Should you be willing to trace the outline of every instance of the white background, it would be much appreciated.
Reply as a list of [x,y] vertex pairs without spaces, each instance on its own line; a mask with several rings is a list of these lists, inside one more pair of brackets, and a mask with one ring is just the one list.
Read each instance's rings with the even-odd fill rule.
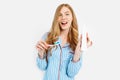
[[77,1],[69,0],[42,0],[44,1],[36,0],[1,0],[0,3],[0,80],[42,80],[44,72],[41,71],[37,68],[36,63],[36,56],[37,50],[36,52],[35,46],[37,42],[40,38],[44,32],[48,31],[50,29],[54,14],[55,10],[60,3],[69,3],[73,8],[76,14],[78,21],[79,26],[83,26],[83,24],[86,24],[89,29],[90,34],[93,41],[93,46],[87,50],[85,54],[83,56],[83,65],[81,69],[76,77],[75,76],[76,80],[120,80],[119,73],[120,75],[120,60],[119,56],[120,54],[119,47],[120,43],[120,39],[119,35],[120,33],[118,28],[120,27],[120,5],[119,0],[75,0]]

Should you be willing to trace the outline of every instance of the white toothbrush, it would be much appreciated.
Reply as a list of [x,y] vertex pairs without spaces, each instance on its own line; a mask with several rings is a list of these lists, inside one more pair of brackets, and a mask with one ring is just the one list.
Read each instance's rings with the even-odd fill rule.
[[53,45],[51,44],[48,46],[52,47],[56,46],[60,44],[59,42],[55,42]]

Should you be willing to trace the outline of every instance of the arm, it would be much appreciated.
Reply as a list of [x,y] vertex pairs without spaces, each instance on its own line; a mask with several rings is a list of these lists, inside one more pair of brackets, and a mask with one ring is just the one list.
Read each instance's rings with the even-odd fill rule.
[[[67,73],[69,77],[73,77],[78,73],[80,68],[81,68],[82,62],[82,57],[83,51],[81,50],[82,42],[82,35],[80,35],[80,39],[76,47],[75,52],[73,56],[73,59],[72,57],[68,65]],[[86,34],[87,38],[86,36],[87,43],[87,47],[88,47],[92,46],[92,40],[91,42],[88,36],[88,33]]]
[[46,70],[47,68],[47,63],[45,58],[41,58],[38,54],[38,56],[36,60],[38,68],[42,70]]
[[75,53],[74,56],[70,59],[67,70],[67,75],[70,77],[74,77],[79,71],[82,65],[82,56],[83,55],[79,56],[79,60],[75,61],[72,59],[75,57]]
[[37,64],[38,68],[42,70],[46,70],[47,68],[47,64],[46,60],[45,56],[46,58],[45,53],[45,49],[47,49],[47,43],[45,41],[47,37],[47,34],[49,33],[45,33],[42,37],[40,41],[37,43],[36,47],[38,51],[38,55],[36,59]]

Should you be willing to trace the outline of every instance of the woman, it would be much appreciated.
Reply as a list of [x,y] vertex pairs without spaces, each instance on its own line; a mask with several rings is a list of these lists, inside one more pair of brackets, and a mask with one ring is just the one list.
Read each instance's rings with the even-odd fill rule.
[[[45,73],[44,80],[74,80],[75,75],[78,73],[80,68],[81,68],[82,61],[81,57],[82,59],[81,43],[83,42],[81,41],[82,37],[81,34],[79,39],[79,35],[77,22],[76,17],[73,11],[73,10],[69,4],[61,4],[61,6],[60,4],[56,10],[54,18],[51,29],[49,32],[44,34],[41,40],[37,43],[36,47],[38,51],[37,64],[40,69],[46,71]],[[89,38],[87,33],[87,38],[86,36],[88,47],[92,45],[92,43]]]

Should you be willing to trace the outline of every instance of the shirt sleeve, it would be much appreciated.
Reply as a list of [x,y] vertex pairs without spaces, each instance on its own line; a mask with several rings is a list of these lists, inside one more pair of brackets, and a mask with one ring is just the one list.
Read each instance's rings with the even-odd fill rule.
[[38,68],[42,70],[46,70],[47,68],[47,63],[45,58],[42,59],[38,57],[37,58],[36,60]]
[[73,62],[71,57],[69,64],[68,65],[67,71],[67,75],[70,77],[74,77],[79,71],[82,65],[82,53],[80,59],[80,60],[76,62]]
[[46,32],[46,34],[45,32],[41,38],[41,40],[45,41],[47,38],[49,32]]

